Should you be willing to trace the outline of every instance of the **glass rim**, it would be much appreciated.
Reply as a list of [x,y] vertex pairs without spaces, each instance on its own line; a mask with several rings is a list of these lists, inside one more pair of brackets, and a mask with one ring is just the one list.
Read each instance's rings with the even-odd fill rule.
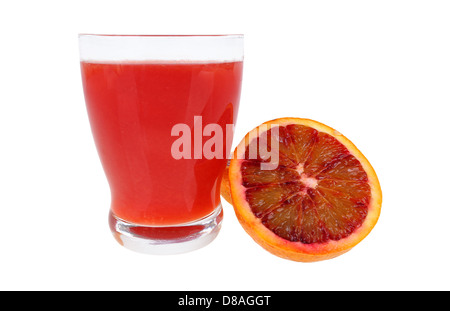
[[170,38],[183,37],[226,37],[243,38],[245,34],[104,34],[84,33],[79,33],[78,36],[79,37],[91,36],[96,37],[155,37],[159,38],[164,37]]
[[153,34],[149,35],[137,34],[86,34],[78,34],[80,53],[80,60],[85,61],[176,61],[205,61],[209,62],[216,61],[218,62],[243,61],[243,54],[244,34],[216,34],[212,35],[204,34],[183,34],[159,35]]

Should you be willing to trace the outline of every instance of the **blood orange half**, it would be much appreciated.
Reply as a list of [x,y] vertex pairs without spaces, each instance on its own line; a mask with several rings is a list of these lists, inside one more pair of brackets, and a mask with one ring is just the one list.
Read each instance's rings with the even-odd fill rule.
[[[375,225],[380,215],[382,196],[378,179],[374,170],[362,153],[344,136],[330,127],[312,120],[295,118],[283,118],[267,122],[249,132],[237,147],[229,168],[229,178],[232,201],[238,220],[250,236],[265,249],[278,256],[296,261],[308,262],[329,259],[345,253],[366,237]],[[278,153],[278,162],[274,162],[274,151]]]

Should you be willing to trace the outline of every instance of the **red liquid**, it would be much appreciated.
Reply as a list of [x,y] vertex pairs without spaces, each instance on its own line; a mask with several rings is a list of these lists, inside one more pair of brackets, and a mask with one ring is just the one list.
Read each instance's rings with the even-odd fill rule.
[[[225,124],[234,124],[237,116],[243,67],[242,62],[219,63],[92,63],[82,62],[81,67],[86,102],[92,130],[100,158],[111,189],[111,209],[116,216],[129,222],[145,225],[166,225],[186,223],[203,217],[211,213],[220,203],[220,186],[221,176],[226,164],[225,153],[223,159],[194,159],[194,146],[192,142],[192,158],[175,160],[172,156],[171,151],[172,144],[180,137],[171,136],[172,127],[180,122],[189,126],[194,138],[194,116],[202,116],[203,127],[211,123],[219,124],[225,133]],[[222,146],[226,146],[226,139],[224,134]],[[204,144],[210,137],[203,137]]]

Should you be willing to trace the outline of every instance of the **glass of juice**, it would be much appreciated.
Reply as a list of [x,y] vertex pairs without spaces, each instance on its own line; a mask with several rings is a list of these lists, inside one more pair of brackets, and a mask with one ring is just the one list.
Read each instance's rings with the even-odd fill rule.
[[94,140],[111,192],[111,203],[109,215],[109,226],[117,241],[127,248],[140,252],[154,254],[170,254],[186,252],[205,246],[215,238],[220,230],[223,214],[220,199],[220,182],[230,153],[233,130],[237,117],[241,88],[243,65],[243,35],[104,35],[80,34],[79,39],[82,79],[87,110]]

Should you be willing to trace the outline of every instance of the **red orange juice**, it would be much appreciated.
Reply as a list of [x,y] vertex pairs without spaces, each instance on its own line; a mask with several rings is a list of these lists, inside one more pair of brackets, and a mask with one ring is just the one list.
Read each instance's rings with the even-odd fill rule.
[[[194,118],[201,115],[203,127],[209,124],[217,124],[223,128],[224,134],[226,125],[236,123],[243,67],[242,62],[154,62],[148,61],[126,62],[92,62],[82,61],[81,66],[85,97],[92,131],[100,158],[111,189],[111,211],[116,217],[135,224],[150,226],[161,226],[187,223],[209,215],[220,205],[220,179],[226,164],[226,154],[231,150],[224,150],[224,157],[211,159],[201,158],[175,159],[170,151],[176,138],[170,134],[175,124],[187,124],[192,130],[192,149],[194,138]],[[223,134],[223,146],[227,146],[226,138]],[[203,143],[209,138],[203,137]]]

